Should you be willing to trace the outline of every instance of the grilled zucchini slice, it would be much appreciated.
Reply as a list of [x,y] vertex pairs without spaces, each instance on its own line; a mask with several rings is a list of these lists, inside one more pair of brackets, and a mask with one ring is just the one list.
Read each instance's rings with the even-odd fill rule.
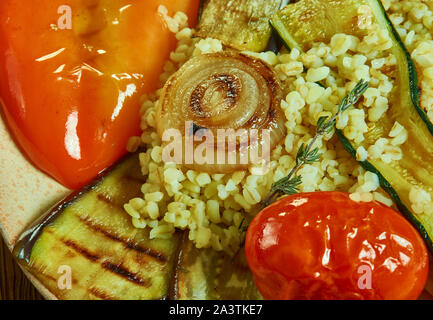
[[[420,96],[416,69],[411,57],[393,26],[379,0],[341,0],[337,1],[317,0],[302,0],[294,4],[289,5],[274,15],[272,23],[288,48],[296,47],[302,50],[308,49],[312,41],[328,41],[336,33],[347,33],[355,35],[362,35],[362,31],[357,28],[357,12],[360,5],[369,5],[372,10],[373,17],[380,27],[388,32],[393,42],[392,51],[397,60],[397,69],[394,74],[395,78],[393,94],[388,112],[378,121],[369,125],[369,129],[362,144],[366,149],[381,137],[386,137],[396,120],[408,130],[408,140],[403,146],[403,157],[401,161],[388,164],[380,160],[371,160],[359,162],[365,169],[378,174],[381,185],[391,196],[400,210],[420,232],[433,253],[433,211],[420,215],[412,212],[409,197],[410,189],[415,186],[421,187],[433,196],[433,126],[420,104]],[[338,132],[341,141],[347,150],[354,156],[358,147],[345,138],[343,132]]]
[[185,240],[180,251],[178,263],[175,272],[173,284],[173,298],[181,300],[201,300],[205,299],[218,300],[258,300],[263,299],[254,282],[252,274],[247,264],[243,249],[235,257],[229,257],[223,253],[217,252],[211,249],[197,249],[191,241]]
[[265,50],[271,37],[272,32],[272,28],[269,23],[270,17],[280,8],[281,0],[206,0],[203,4],[197,35],[203,38],[215,38],[221,40],[224,45],[240,50],[244,50],[258,52]]
[[[69,197],[51,210],[27,232],[25,232],[14,251],[19,261],[59,299],[162,299],[168,296],[175,255],[178,248],[180,234],[169,240],[149,240],[148,230],[138,230],[131,225],[130,218],[123,210],[123,204],[132,198],[140,195],[140,188],[143,182],[136,154],[117,166],[91,186]],[[59,290],[58,279],[62,275],[58,273],[62,266],[70,267],[72,278],[72,290]]]
[[[14,253],[21,265],[32,274],[59,299],[186,299],[260,299],[242,251],[234,259],[209,249],[205,250],[197,249],[188,238],[186,233],[179,232],[170,240],[149,239],[149,231],[134,228],[131,224],[131,218],[123,211],[123,204],[142,194],[140,190],[143,181],[137,154],[119,164],[98,179],[97,182],[72,195],[50,210],[28,230],[24,232],[14,249]],[[70,268],[72,277],[72,287],[69,291],[59,288],[58,283],[65,266]],[[218,264],[219,268],[213,268]]]

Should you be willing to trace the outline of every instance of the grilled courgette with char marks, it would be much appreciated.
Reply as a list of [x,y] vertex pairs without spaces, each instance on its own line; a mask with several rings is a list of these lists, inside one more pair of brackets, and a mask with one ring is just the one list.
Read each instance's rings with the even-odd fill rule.
[[[131,224],[129,216],[123,211],[123,204],[132,198],[139,195],[143,179],[141,175],[136,154],[117,166],[95,184],[73,195],[48,212],[29,232],[25,232],[24,236],[15,248],[15,253],[21,263],[57,297],[61,299],[158,299],[167,298],[174,260],[179,241],[179,234],[169,240],[149,240],[148,231],[135,229]],[[63,266],[70,267],[72,278],[72,290],[62,290],[58,288],[59,268]]]

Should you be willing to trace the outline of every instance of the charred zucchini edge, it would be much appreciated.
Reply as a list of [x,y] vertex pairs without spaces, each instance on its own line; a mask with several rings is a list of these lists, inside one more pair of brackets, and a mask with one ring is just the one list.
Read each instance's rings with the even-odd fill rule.
[[[271,18],[271,16],[283,6],[287,1],[283,0],[245,0],[238,3],[231,3],[229,7],[226,0],[200,0],[199,21],[197,26],[196,35],[203,38],[209,37],[218,39],[226,46],[242,51],[247,51],[260,52],[268,50],[274,50],[272,42],[273,29],[266,17]],[[247,11],[247,7],[256,9]],[[271,13],[266,11],[272,9]]]

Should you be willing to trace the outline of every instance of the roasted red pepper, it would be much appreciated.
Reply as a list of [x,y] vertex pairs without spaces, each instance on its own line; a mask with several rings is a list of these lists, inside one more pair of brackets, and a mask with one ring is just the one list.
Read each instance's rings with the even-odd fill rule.
[[139,119],[138,115],[140,96],[155,89],[164,63],[175,44],[175,36],[171,34],[157,10],[159,5],[165,5],[171,15],[180,10],[189,14],[191,24],[195,23],[199,0],[49,0],[29,1],[1,0],[0,5],[0,95],[8,124],[21,147],[35,164],[67,187],[78,188],[93,178],[98,173],[125,153],[126,142],[130,136],[139,133]]

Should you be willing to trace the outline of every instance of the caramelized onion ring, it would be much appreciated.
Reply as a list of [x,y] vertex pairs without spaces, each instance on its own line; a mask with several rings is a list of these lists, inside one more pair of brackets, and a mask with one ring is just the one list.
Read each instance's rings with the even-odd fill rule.
[[[240,53],[230,52],[221,53],[201,55],[193,58],[181,67],[167,82],[163,90],[157,107],[156,124],[157,131],[161,138],[166,130],[175,129],[182,133],[183,138],[187,137],[191,131],[186,127],[193,123],[194,135],[197,129],[201,129],[202,134],[212,134],[214,139],[205,139],[207,143],[211,143],[215,151],[215,161],[211,164],[184,161],[189,151],[183,151],[183,164],[187,167],[200,171],[226,173],[247,168],[251,163],[251,157],[247,163],[241,162],[238,156],[236,163],[222,163],[216,160],[218,153],[224,152],[229,154],[234,151],[227,146],[220,149],[217,142],[218,129],[246,129],[249,133],[253,128],[259,132],[256,140],[250,136],[247,144],[237,141],[236,151],[258,152],[262,158],[269,158],[269,153],[264,155],[264,150],[272,150],[282,139],[285,135],[284,115],[280,107],[282,92],[276,76],[270,66],[262,61]],[[268,130],[270,139],[264,139],[263,130]],[[204,142],[194,141],[194,147]]]

